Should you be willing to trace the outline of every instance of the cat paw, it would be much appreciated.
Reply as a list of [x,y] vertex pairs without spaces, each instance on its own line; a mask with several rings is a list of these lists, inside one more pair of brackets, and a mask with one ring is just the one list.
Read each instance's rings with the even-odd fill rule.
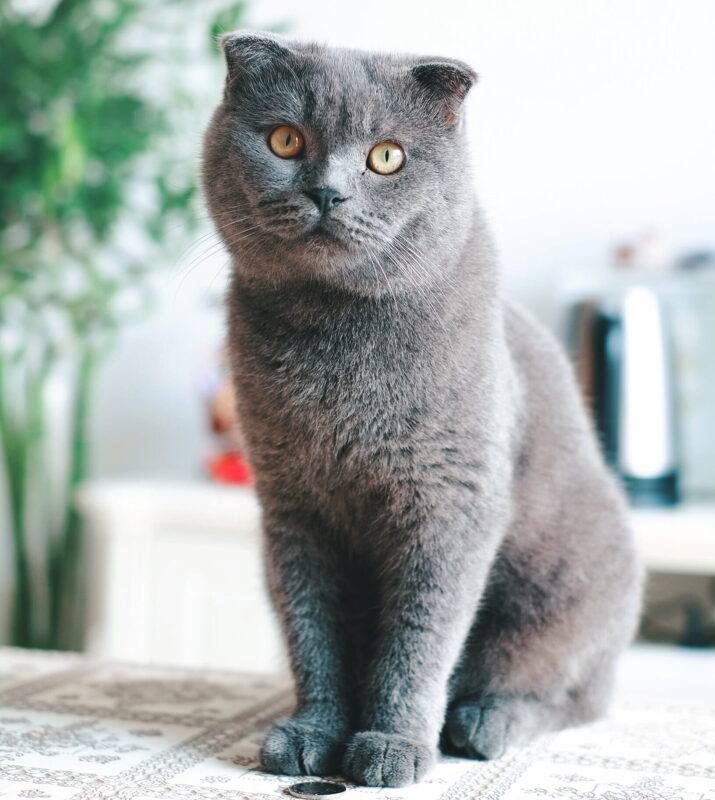
[[467,757],[486,760],[496,759],[502,755],[511,744],[516,743],[518,708],[514,702],[496,697],[487,697],[479,699],[466,699],[457,701],[448,710],[442,736],[443,749],[448,752]]
[[344,774],[357,783],[369,786],[399,787],[419,781],[427,772],[434,762],[434,751],[429,745],[395,734],[372,731],[355,733],[348,745],[343,764]]
[[289,717],[278,720],[267,734],[261,750],[261,763],[268,772],[287,775],[303,775],[326,776],[334,775],[339,773],[345,749],[344,736],[316,724],[308,723]]

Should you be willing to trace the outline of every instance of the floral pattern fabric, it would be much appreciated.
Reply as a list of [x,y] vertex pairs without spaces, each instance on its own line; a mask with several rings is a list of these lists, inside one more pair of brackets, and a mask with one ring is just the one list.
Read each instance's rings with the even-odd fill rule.
[[[259,743],[274,717],[291,709],[291,690],[283,678],[90,661],[74,655],[36,653],[0,648],[0,799],[75,800],[114,798],[121,800],[215,800],[286,800],[285,788],[297,779],[262,773],[258,759]],[[444,757],[423,783],[398,790],[347,786],[355,800],[505,800],[560,798],[567,800],[715,800],[715,710],[661,707],[656,697],[652,704],[618,705],[606,720],[545,737],[531,746],[489,763]]]

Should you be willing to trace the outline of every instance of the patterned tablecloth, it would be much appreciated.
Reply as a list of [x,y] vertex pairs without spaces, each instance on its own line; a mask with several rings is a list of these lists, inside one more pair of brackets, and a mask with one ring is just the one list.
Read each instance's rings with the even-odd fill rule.
[[[257,758],[259,743],[272,718],[290,708],[292,694],[283,680],[226,673],[89,662],[77,656],[32,653],[0,648],[0,798],[34,798],[38,800],[89,800],[93,798],[225,800],[285,800],[284,788],[295,780],[261,772]],[[386,800],[459,800],[535,800],[542,797],[599,800],[715,800],[715,711],[660,707],[656,704],[633,706],[618,704],[608,719],[593,725],[545,737],[534,745],[489,764],[445,757],[422,784],[402,789],[349,788],[348,795],[365,800],[377,795]]]

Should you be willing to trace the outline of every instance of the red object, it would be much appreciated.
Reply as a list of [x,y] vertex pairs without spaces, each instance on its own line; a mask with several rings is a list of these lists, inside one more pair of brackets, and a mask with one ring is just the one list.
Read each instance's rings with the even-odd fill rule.
[[208,464],[208,470],[212,478],[220,482],[234,484],[244,485],[249,486],[253,484],[253,475],[250,467],[238,452],[228,452],[211,459]]

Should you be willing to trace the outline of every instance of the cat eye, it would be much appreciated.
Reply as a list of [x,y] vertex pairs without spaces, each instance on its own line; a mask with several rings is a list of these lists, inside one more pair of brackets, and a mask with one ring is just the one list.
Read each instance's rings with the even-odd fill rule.
[[394,142],[386,141],[375,145],[371,150],[368,156],[368,166],[375,172],[383,175],[392,174],[401,168],[405,160],[405,154],[403,148]]
[[287,125],[283,125],[274,129],[269,138],[269,146],[273,153],[282,158],[289,159],[298,155],[304,150],[304,140],[302,134],[296,129]]

